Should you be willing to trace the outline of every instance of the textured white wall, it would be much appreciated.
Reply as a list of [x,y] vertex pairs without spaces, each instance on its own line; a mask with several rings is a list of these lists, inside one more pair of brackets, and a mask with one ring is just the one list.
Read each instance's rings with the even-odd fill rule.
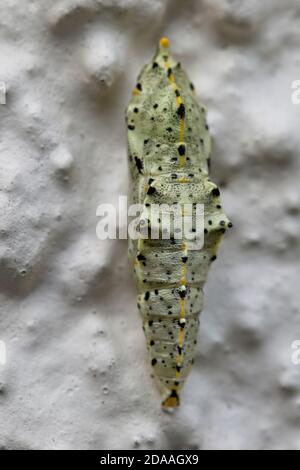
[[[152,448],[300,449],[300,367],[291,362],[291,343],[300,338],[299,302],[299,230],[300,192],[299,185],[300,105],[291,104],[291,82],[300,78],[300,5],[298,0],[184,0],[49,0],[2,0],[0,19],[0,81],[7,85],[6,104],[0,104],[0,196],[1,214],[0,237],[0,283],[1,295],[0,340],[6,344],[6,364],[0,363],[0,447],[5,448],[65,449]],[[151,57],[161,35],[169,35],[173,55],[183,63],[208,109],[208,118],[214,138],[212,177],[221,187],[224,207],[236,227],[227,234],[207,284],[196,362],[182,398],[182,407],[171,415],[160,410],[160,398],[152,381],[128,263],[126,241],[97,241],[95,234],[97,205],[102,202],[116,202],[119,194],[127,194],[127,172],[124,110],[141,66]]]

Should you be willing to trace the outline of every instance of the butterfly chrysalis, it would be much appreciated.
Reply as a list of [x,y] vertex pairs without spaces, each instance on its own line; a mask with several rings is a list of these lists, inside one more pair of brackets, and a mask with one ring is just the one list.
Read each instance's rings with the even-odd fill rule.
[[141,220],[147,221],[148,228],[156,224],[160,227],[160,219],[155,220],[150,209],[153,204],[165,204],[202,203],[204,207],[204,243],[201,249],[189,249],[190,242],[185,238],[177,239],[171,231],[168,239],[144,237],[129,240],[129,254],[133,264],[138,292],[138,306],[142,319],[153,372],[162,393],[164,407],[174,407],[179,405],[180,392],[194,360],[200,314],[203,301],[203,287],[211,262],[215,260],[218,246],[226,230],[231,224],[222,209],[219,188],[209,180],[209,166],[211,150],[211,140],[204,107],[196,98],[193,85],[179,63],[174,61],[169,52],[169,42],[167,38],[162,38],[152,61],[142,69],[126,113],[128,132],[128,152],[131,181],[131,201],[142,205]]

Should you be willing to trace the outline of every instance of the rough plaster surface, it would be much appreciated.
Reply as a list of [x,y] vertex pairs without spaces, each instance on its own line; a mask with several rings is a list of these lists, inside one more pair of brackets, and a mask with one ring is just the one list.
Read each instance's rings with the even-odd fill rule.
[[[70,0],[49,2],[45,0],[2,0],[0,10],[0,80],[6,84],[6,104],[1,104],[0,165],[0,282],[1,296],[0,341],[6,342],[7,364],[0,364],[0,448],[51,449],[184,449],[300,449],[300,367],[291,362],[291,343],[300,338],[299,295],[299,190],[300,107],[291,103],[291,82],[300,78],[300,6],[298,0],[193,0]],[[117,202],[118,195],[127,193],[127,172],[124,110],[140,68],[151,56],[161,34],[170,36],[173,55],[183,63],[208,109],[208,118],[214,138],[212,177],[221,187],[223,204],[235,227],[225,238],[217,261],[210,272],[201,322],[198,356],[182,397],[182,407],[171,415],[160,410],[160,398],[152,382],[127,259],[127,241],[98,241],[95,235],[97,205],[102,202]]]

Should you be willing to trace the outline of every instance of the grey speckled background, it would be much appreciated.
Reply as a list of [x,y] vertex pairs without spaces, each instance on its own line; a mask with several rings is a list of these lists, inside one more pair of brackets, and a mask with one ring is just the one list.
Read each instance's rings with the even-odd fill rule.
[[[68,0],[64,1],[2,0],[0,10],[0,81],[7,85],[6,105],[0,105],[0,287],[1,291],[0,340],[6,344],[7,362],[0,365],[0,447],[15,449],[134,449],[300,449],[300,365],[292,363],[292,342],[300,339],[299,295],[299,183],[300,107],[291,102],[291,83],[300,78],[300,6],[298,0],[186,0]],[[160,399],[152,381],[126,253],[126,241],[98,241],[95,235],[97,206],[102,202],[116,202],[119,194],[127,194],[127,172],[124,110],[141,66],[151,57],[161,34],[170,36],[173,55],[184,65],[209,111],[208,119],[214,138],[212,177],[221,187],[223,204],[235,227],[226,237],[207,284],[196,363],[184,391],[182,407],[172,415],[160,410]]]

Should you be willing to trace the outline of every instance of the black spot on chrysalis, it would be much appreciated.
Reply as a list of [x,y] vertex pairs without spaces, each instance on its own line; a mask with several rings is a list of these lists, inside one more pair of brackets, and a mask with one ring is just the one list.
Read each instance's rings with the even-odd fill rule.
[[178,147],[178,152],[180,156],[186,155],[185,154],[185,146],[184,144],[180,144]]
[[220,196],[220,193],[219,188],[214,188],[211,193],[212,195],[212,196],[216,197]]
[[143,166],[143,164],[141,160],[137,157],[135,157],[135,161],[136,165],[137,168],[139,173],[142,174]]
[[148,188],[147,194],[150,195],[154,194],[156,192],[156,188],[151,186]]
[[183,103],[181,103],[177,110],[177,113],[178,115],[181,119],[184,118],[185,114],[185,107]]

